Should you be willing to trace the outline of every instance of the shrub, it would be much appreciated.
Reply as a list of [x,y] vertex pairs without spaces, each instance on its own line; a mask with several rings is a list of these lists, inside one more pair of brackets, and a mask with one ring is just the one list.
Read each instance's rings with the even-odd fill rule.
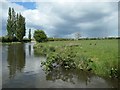
[[47,41],[47,37],[44,31],[40,30],[36,30],[34,33],[34,37],[37,42],[43,42]]

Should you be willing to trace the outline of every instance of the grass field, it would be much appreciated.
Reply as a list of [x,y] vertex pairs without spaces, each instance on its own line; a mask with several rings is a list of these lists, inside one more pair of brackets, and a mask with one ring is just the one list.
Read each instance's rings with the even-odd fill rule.
[[[41,43],[36,43],[34,46],[36,54],[37,53],[42,55],[45,54],[47,56],[48,60],[48,61],[52,61],[50,57],[54,55],[55,58],[57,54],[58,55],[64,60],[69,61],[71,58],[73,62],[74,62],[77,69],[84,70],[89,70],[94,73],[98,75],[103,76],[118,77],[120,70],[119,72],[118,65],[118,40],[112,39],[114,40],[87,40],[69,41],[56,41]],[[72,55],[72,56],[69,55],[73,54]],[[69,57],[68,58],[68,59],[65,58]],[[67,63],[68,67],[70,64],[68,65]],[[47,61],[46,62],[48,65]],[[55,59],[54,60],[55,62]]]

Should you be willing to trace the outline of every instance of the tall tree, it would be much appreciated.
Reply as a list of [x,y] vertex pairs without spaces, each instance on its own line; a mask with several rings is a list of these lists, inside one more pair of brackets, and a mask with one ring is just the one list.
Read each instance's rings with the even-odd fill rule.
[[19,15],[17,12],[16,21],[16,28],[15,35],[17,39],[18,28],[18,25]]
[[11,40],[15,35],[16,25],[16,15],[14,9],[14,8],[9,7],[8,14],[7,27],[8,36]]
[[26,31],[25,23],[25,19],[22,15],[17,13],[17,17],[14,9],[14,8],[9,7],[8,14],[7,27],[8,36],[12,41],[13,37],[16,37],[19,41],[23,41],[22,40],[25,35],[25,29]]
[[26,28],[25,27],[25,18],[20,14],[18,15],[17,16],[17,23],[16,32],[16,36],[19,41],[22,41],[24,36],[25,36],[25,32]]
[[9,6],[8,14],[7,27],[7,33],[9,38],[12,38],[12,17],[11,8]]
[[14,10],[14,8],[12,8],[12,36],[15,36],[16,26],[16,14]]
[[28,37],[30,41],[31,39],[31,29],[29,29],[29,34]]

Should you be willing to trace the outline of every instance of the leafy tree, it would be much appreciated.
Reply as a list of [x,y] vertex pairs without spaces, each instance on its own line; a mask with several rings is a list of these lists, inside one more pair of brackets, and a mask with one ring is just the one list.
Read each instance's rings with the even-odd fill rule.
[[16,15],[16,11],[15,13],[14,8],[9,7],[8,14],[7,27],[8,39],[9,37],[10,41],[14,41],[15,37],[16,38],[20,41],[22,41],[22,40],[25,35],[25,29],[26,31],[25,24],[25,19],[22,15],[17,13],[17,17]]
[[19,14],[17,12],[16,21],[16,28],[15,35],[17,38],[18,28],[19,30],[18,25],[19,27],[18,23],[19,24],[18,22],[19,18]]
[[25,18],[20,14],[18,15],[17,16],[17,20],[16,24],[17,22],[16,26],[17,24],[16,29],[16,36],[19,41],[22,41],[24,36],[25,36],[25,29],[26,31],[25,24]]
[[14,8],[12,8],[12,36],[15,36],[16,26],[16,14],[14,10]]
[[8,37],[11,38],[12,38],[12,15],[11,8],[9,6],[8,14],[7,27]]
[[28,37],[30,41],[31,39],[31,29],[29,29],[29,34]]
[[15,8],[10,8],[9,6],[8,14],[7,27],[8,37],[11,39],[13,39],[15,35],[16,27],[16,15],[14,9]]
[[47,39],[47,37],[44,31],[42,30],[36,30],[34,33],[34,37],[37,42],[45,42]]

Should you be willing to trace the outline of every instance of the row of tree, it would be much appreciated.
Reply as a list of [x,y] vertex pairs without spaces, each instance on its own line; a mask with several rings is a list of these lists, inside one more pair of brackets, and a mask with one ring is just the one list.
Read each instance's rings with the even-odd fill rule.
[[20,14],[17,13],[16,15],[16,13],[14,9],[14,8],[9,7],[8,14],[7,27],[7,33],[9,34],[7,34],[10,39],[13,39],[14,37],[18,39],[20,41],[22,41],[24,36],[25,36],[26,30],[25,21],[25,17],[24,17]]

